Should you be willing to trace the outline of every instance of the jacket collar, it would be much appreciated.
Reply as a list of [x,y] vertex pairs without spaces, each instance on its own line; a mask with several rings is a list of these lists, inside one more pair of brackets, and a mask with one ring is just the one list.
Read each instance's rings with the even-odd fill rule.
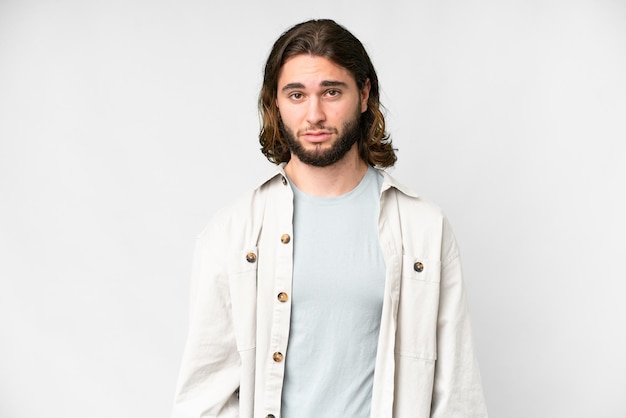
[[[383,177],[383,182],[382,187],[381,194],[390,188],[396,189],[406,195],[410,197],[418,198],[418,195],[409,188],[405,186],[399,182],[397,180],[384,170],[376,168],[376,169]],[[262,181],[257,188],[259,188],[265,184],[275,179],[282,181],[289,181],[289,180],[284,170],[286,163],[282,163],[278,165],[273,173]]]
[[383,181],[381,193],[382,193],[389,189],[393,187],[407,196],[416,198],[419,196],[409,188],[405,186],[399,182],[387,172],[381,169],[377,170],[383,175]]
[[279,181],[288,182],[289,180],[284,170],[285,163],[281,163],[275,167],[271,174],[264,178],[259,184],[256,189],[260,188],[264,185],[274,180]]

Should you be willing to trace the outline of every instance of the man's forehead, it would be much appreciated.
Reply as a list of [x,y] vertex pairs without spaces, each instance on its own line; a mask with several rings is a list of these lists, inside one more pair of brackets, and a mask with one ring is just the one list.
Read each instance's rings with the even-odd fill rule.
[[323,87],[327,87],[352,84],[351,82],[356,83],[355,77],[348,69],[325,57],[321,56],[305,54],[300,54],[289,58],[284,62],[279,71],[277,80],[279,89],[289,86],[302,88],[306,87],[305,82],[312,79],[319,78],[321,80],[315,80],[315,84]]

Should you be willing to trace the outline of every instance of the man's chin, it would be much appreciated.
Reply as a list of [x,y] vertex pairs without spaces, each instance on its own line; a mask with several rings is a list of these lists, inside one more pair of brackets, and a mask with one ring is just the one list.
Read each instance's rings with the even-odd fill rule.
[[316,167],[325,167],[333,164],[337,161],[329,155],[325,153],[309,153],[305,154],[301,154],[297,156],[299,160],[305,164],[310,165]]

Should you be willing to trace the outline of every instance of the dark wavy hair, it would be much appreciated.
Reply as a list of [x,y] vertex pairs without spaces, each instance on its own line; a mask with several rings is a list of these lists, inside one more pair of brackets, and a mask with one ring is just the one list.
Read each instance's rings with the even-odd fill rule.
[[389,136],[385,128],[385,122],[379,97],[378,79],[372,63],[363,45],[355,36],[342,26],[331,20],[312,20],[295,25],[280,36],[273,46],[265,66],[263,83],[258,102],[261,125],[259,137],[262,153],[273,163],[278,164],[290,161],[291,155],[287,142],[281,132],[279,111],[276,104],[278,79],[281,68],[289,58],[303,54],[323,57],[348,70],[354,77],[359,91],[364,88],[369,78],[370,88],[367,110],[361,114],[361,133],[358,142],[359,156],[370,165],[383,168],[393,166],[397,158]]

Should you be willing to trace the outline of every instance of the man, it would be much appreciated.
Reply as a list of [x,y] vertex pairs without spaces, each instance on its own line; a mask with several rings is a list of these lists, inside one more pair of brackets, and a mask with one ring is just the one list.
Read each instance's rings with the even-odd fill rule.
[[330,20],[314,20],[295,25],[277,40],[267,60],[259,104],[262,121],[260,140],[264,155],[278,166],[278,173],[232,206],[218,213],[198,239],[192,281],[190,327],[174,408],[174,417],[266,417],[273,418],[342,417],[486,417],[486,411],[474,353],[458,250],[448,222],[437,207],[417,197],[380,169],[394,165],[396,159],[380,109],[378,80],[372,64],[361,43],[343,27]]

